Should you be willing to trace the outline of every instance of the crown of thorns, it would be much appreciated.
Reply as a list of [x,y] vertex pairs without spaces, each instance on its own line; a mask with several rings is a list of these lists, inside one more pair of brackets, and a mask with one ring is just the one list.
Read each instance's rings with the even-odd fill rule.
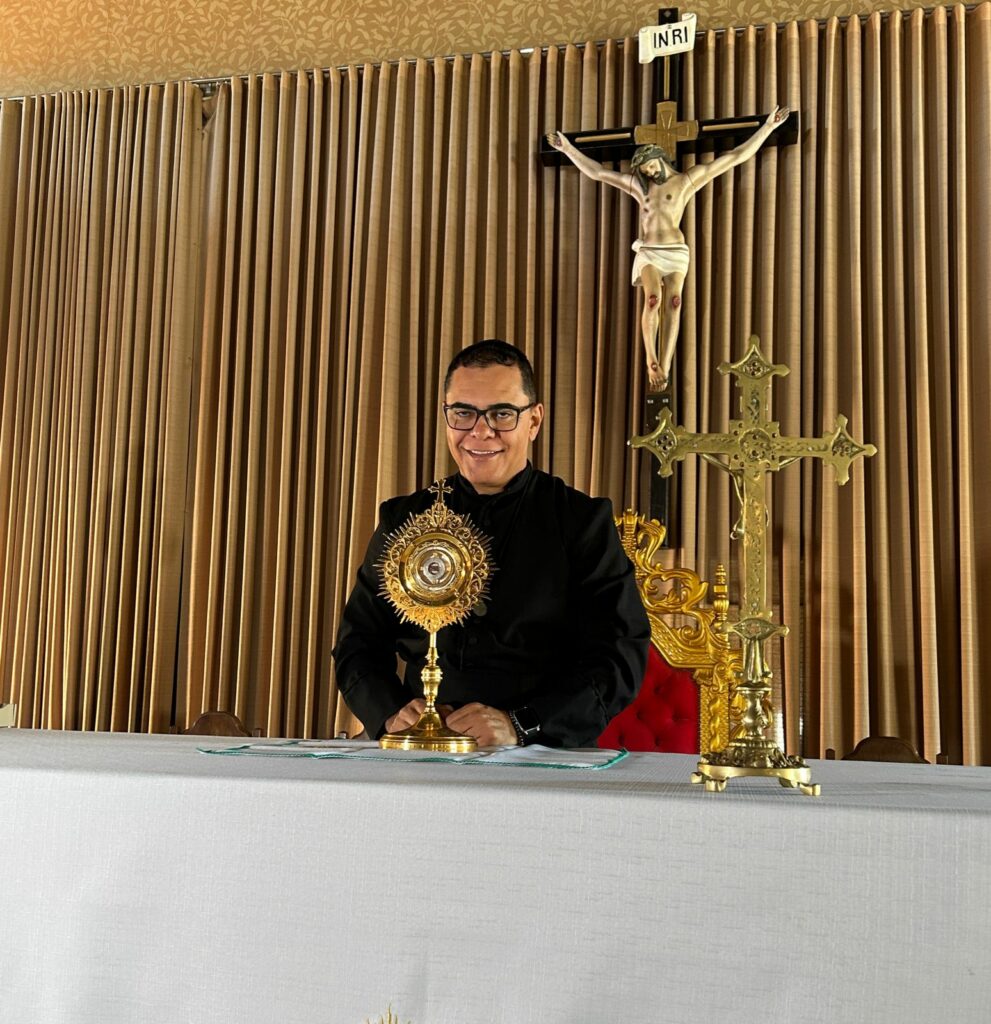
[[673,163],[672,159],[666,151],[659,146],[652,144],[646,144],[638,148],[633,155],[631,162],[631,169],[635,170],[643,164],[651,160],[658,159],[662,159],[669,164]]

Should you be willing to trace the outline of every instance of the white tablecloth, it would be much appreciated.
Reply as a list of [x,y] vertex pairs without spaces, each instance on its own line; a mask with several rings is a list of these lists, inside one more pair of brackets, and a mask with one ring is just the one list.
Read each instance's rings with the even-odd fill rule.
[[207,756],[194,749],[213,739],[1,731],[0,736],[0,1021],[78,1024],[361,1024],[392,1012],[404,1024],[692,1022],[981,1022],[991,1021],[991,769],[813,761],[824,794],[817,801],[764,780],[732,781],[724,794],[709,794],[688,782],[692,757],[637,754],[603,772]]

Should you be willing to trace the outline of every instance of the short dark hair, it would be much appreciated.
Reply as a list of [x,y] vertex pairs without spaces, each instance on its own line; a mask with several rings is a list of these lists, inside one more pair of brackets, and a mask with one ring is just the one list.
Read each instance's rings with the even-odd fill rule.
[[532,365],[526,355],[518,348],[502,340],[486,339],[475,343],[461,350],[452,360],[446,372],[444,383],[444,393],[448,392],[453,374],[458,369],[464,367],[485,367],[495,365],[514,366],[519,369],[523,390],[529,402],[534,403],[538,401]]

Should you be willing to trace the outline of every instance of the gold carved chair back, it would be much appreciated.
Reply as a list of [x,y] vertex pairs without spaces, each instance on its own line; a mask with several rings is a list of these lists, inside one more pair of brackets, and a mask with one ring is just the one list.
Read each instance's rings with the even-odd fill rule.
[[729,741],[731,701],[735,682],[742,668],[742,653],[732,648],[729,637],[718,628],[727,618],[729,605],[725,566],[717,566],[711,606],[704,604],[710,585],[690,569],[678,567],[666,569],[657,564],[666,529],[655,520],[646,519],[631,508],[615,518],[623,546],[634,567],[636,582],[650,622],[652,642],[668,664],[691,672],[699,691],[699,740],[701,753],[723,750]]

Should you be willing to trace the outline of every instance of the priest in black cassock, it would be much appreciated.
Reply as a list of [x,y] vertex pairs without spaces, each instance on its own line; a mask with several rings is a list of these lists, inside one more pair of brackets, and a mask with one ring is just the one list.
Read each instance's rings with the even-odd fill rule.
[[[565,747],[592,746],[613,716],[634,700],[644,673],[651,630],[635,585],[632,566],[621,547],[609,499],[593,498],[532,467],[527,453],[543,422],[544,408],[538,400],[532,367],[522,351],[504,342],[488,340],[461,350],[447,370],[443,408],[449,448],[458,468],[445,501],[454,512],[466,514],[490,540],[494,571],[487,596],[462,623],[441,630],[436,638],[443,675],[438,698],[447,727],[475,737],[480,746],[535,743]],[[382,594],[378,566],[390,533],[434,502],[434,494],[423,490],[382,503],[377,526],[343,615],[334,653],[338,684],[347,704],[372,737],[413,726],[424,707],[420,675],[427,656],[428,634],[401,618]],[[396,673],[396,654],[407,663],[403,681]]]

